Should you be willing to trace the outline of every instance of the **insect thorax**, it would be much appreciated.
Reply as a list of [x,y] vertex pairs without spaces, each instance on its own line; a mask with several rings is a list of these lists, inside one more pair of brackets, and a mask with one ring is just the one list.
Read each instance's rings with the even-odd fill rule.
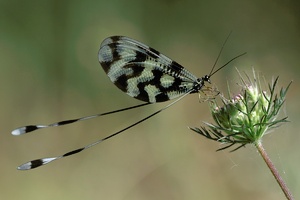
[[193,84],[193,91],[190,93],[198,93],[202,88],[205,84],[204,82],[206,81],[202,78],[204,77],[200,78],[197,78],[195,82]]

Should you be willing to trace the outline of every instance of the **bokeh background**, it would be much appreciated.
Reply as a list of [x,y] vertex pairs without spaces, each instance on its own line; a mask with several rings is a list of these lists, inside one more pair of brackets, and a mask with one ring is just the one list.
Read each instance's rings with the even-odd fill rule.
[[225,93],[227,80],[233,88],[240,79],[234,67],[251,75],[253,67],[269,82],[276,76],[280,76],[279,86],[285,86],[293,79],[282,116],[288,115],[291,122],[282,126],[264,138],[265,147],[296,199],[300,197],[299,146],[300,139],[298,122],[299,118],[300,26],[299,1],[260,0],[248,1],[229,0],[225,1],[136,0],[120,1],[88,0],[84,1],[32,0],[0,0],[0,122],[1,126],[0,133],[0,199],[54,199],[58,200],[93,199],[125,200],[164,199],[178,200],[187,199],[247,199],[285,199],[283,194],[271,174],[254,147],[250,145],[232,154],[229,150],[214,152],[221,146],[190,131],[186,126],[200,126],[203,121],[212,121],[207,103],[199,103],[198,95],[191,95],[157,116],[138,126],[90,150],[31,171],[16,171],[17,166],[32,159],[55,156],[87,144],[113,133],[162,107],[167,104],[160,104],[63,127],[48,129],[17,137],[9,134],[14,128],[25,125],[39,123],[47,123],[99,113],[134,105],[140,102],[124,94],[111,83],[98,63],[97,54],[100,43],[104,38],[114,35],[126,35],[138,40],[160,51],[177,61],[199,77],[208,74],[229,31],[233,32],[218,62],[219,66],[235,56],[246,51],[247,55],[240,58],[213,76],[212,81]]

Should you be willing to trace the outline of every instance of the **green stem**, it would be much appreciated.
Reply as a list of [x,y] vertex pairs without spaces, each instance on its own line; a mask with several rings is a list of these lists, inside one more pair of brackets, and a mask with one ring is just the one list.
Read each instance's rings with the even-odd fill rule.
[[284,181],[280,175],[278,171],[270,159],[262,145],[261,141],[260,141],[255,144],[255,145],[258,150],[260,154],[263,158],[276,180],[288,200],[294,200],[294,198],[288,188]]

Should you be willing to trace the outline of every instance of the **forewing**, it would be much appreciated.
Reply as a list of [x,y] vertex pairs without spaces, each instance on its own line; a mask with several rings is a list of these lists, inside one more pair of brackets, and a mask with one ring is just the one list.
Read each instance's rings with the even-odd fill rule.
[[99,61],[111,81],[119,88],[130,96],[140,100],[153,103],[156,102],[161,102],[176,98],[192,90],[197,78],[187,70],[177,63],[154,49],[132,39],[121,36],[114,36],[106,39],[102,42],[98,55]]

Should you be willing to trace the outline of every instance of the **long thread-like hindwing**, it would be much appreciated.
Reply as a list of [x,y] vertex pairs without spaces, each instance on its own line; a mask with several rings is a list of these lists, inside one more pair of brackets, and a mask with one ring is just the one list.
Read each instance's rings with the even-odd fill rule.
[[98,55],[99,61],[105,71],[112,82],[120,89],[129,95],[140,100],[152,103],[165,101],[176,98],[194,89],[196,83],[202,85],[198,88],[201,88],[203,84],[202,79],[199,79],[179,64],[152,48],[132,39],[122,36],[114,36],[106,39],[102,42]]

